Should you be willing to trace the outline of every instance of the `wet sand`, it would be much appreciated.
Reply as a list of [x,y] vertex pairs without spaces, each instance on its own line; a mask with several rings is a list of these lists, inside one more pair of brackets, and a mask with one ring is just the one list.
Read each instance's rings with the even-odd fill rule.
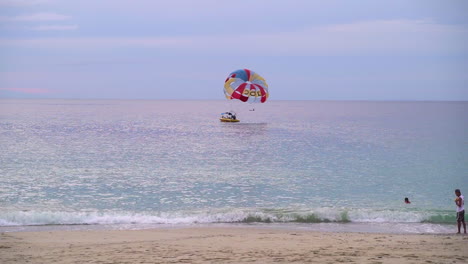
[[0,263],[6,264],[13,263],[215,263],[468,263],[468,236],[452,234],[439,235],[419,234],[380,234],[358,233],[339,233],[281,230],[244,227],[203,227],[195,228],[111,231],[78,231],[22,232],[1,233],[0,238]]

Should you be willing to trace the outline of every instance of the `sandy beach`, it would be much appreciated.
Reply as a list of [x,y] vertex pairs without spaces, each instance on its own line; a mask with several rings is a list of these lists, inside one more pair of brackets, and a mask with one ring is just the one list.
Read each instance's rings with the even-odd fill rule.
[[203,227],[195,228],[113,231],[63,231],[41,232],[22,232],[2,233],[0,241],[0,263],[168,263],[339,263],[468,263],[468,236],[452,234],[440,235],[419,235],[317,232],[284,230],[243,227]]

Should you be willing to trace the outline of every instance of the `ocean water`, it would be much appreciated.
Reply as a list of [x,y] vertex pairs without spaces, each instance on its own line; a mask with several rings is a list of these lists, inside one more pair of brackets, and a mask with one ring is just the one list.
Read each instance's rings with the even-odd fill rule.
[[[261,105],[235,104],[224,101],[79,100],[13,100],[1,99],[0,107],[0,231],[112,228],[127,229],[169,227],[189,225],[242,225],[281,228],[294,228],[327,231],[389,232],[406,233],[442,233],[455,231],[454,188],[468,193],[468,102],[358,102],[326,101],[270,101]],[[218,119],[221,112],[235,110],[241,123],[221,123]],[[403,204],[404,197],[411,199],[411,205]]]

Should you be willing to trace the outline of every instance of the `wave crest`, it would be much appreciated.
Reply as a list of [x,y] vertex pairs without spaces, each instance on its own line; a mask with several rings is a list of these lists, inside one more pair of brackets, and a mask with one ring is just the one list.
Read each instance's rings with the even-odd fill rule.
[[197,211],[187,211],[160,213],[152,212],[74,212],[52,211],[8,211],[0,213],[0,226],[60,225],[139,224],[185,224],[208,223],[329,223],[333,222],[338,223],[433,223],[441,224],[455,222],[455,215],[449,211],[434,210],[418,211],[382,210],[360,209],[347,209],[320,208],[316,209],[298,210],[274,209],[232,209]]

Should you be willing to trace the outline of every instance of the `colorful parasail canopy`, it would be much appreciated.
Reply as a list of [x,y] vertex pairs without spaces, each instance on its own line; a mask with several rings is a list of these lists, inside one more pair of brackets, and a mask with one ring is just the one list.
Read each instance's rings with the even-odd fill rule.
[[266,102],[269,96],[268,86],[264,78],[252,71],[247,69],[242,69],[234,71],[230,74],[225,81],[224,87],[224,91],[226,98],[230,100],[235,99],[240,100],[244,102],[255,103],[262,103]]

